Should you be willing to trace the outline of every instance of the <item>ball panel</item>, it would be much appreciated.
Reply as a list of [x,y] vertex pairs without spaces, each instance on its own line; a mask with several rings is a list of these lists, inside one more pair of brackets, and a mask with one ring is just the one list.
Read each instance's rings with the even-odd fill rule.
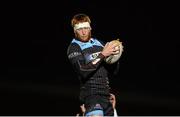
[[120,49],[118,54],[114,55],[111,55],[105,59],[105,62],[108,64],[112,64],[116,62],[120,59],[121,56],[123,51],[123,47],[121,42],[117,40],[114,40],[109,43],[118,43]]

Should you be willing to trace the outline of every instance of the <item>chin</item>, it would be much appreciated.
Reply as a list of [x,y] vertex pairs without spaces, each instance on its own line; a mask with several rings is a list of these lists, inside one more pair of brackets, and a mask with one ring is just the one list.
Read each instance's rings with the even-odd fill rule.
[[90,40],[90,38],[88,37],[84,38],[80,38],[82,41],[86,42]]
[[84,42],[86,42],[90,40],[91,38],[91,36],[86,36],[88,37],[77,37],[78,39]]

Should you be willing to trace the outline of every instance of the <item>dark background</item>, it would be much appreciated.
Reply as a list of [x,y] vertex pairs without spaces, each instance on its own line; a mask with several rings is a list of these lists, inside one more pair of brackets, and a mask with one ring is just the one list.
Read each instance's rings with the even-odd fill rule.
[[110,1],[72,0],[64,0],[59,2],[15,2],[1,3],[1,56],[0,93],[1,97],[0,102],[1,108],[0,115],[69,115],[74,116],[79,110],[78,100],[79,82],[71,67],[66,55],[66,50],[74,35],[70,23],[72,17],[77,13],[84,13],[90,16],[92,23],[92,36],[105,41],[110,41],[119,38],[123,42],[124,48],[124,52],[120,60],[120,68],[118,78],[110,79],[113,92],[116,96],[117,100],[117,107],[118,115],[180,115],[179,76],[179,48],[180,42],[177,35],[178,33],[178,19],[178,8],[175,2],[154,2],[149,0],[143,1]]

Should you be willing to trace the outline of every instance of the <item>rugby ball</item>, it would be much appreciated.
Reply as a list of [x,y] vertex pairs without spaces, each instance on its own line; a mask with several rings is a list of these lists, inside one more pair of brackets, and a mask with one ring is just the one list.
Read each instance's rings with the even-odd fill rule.
[[113,40],[109,42],[112,43],[117,43],[119,47],[119,51],[118,54],[111,55],[104,59],[107,64],[112,64],[116,62],[120,59],[121,56],[123,51],[123,47],[122,42],[121,42],[117,39],[118,40]]

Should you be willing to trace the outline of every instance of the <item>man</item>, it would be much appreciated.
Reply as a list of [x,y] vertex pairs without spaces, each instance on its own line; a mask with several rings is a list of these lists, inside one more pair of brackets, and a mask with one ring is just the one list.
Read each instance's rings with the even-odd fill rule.
[[119,48],[117,48],[117,44],[106,43],[105,45],[98,40],[94,38],[91,37],[91,29],[92,31],[90,24],[91,22],[90,17],[84,14],[77,14],[72,18],[71,23],[72,26],[74,30],[75,36],[68,48],[67,53],[69,59],[74,69],[78,75],[80,82],[81,86],[80,87],[80,101],[84,105],[86,109],[85,116],[113,116],[114,114],[113,110],[112,105],[109,100],[110,96],[110,91],[108,73],[106,64],[104,61],[105,58],[109,56],[114,54],[118,54],[119,50]]

